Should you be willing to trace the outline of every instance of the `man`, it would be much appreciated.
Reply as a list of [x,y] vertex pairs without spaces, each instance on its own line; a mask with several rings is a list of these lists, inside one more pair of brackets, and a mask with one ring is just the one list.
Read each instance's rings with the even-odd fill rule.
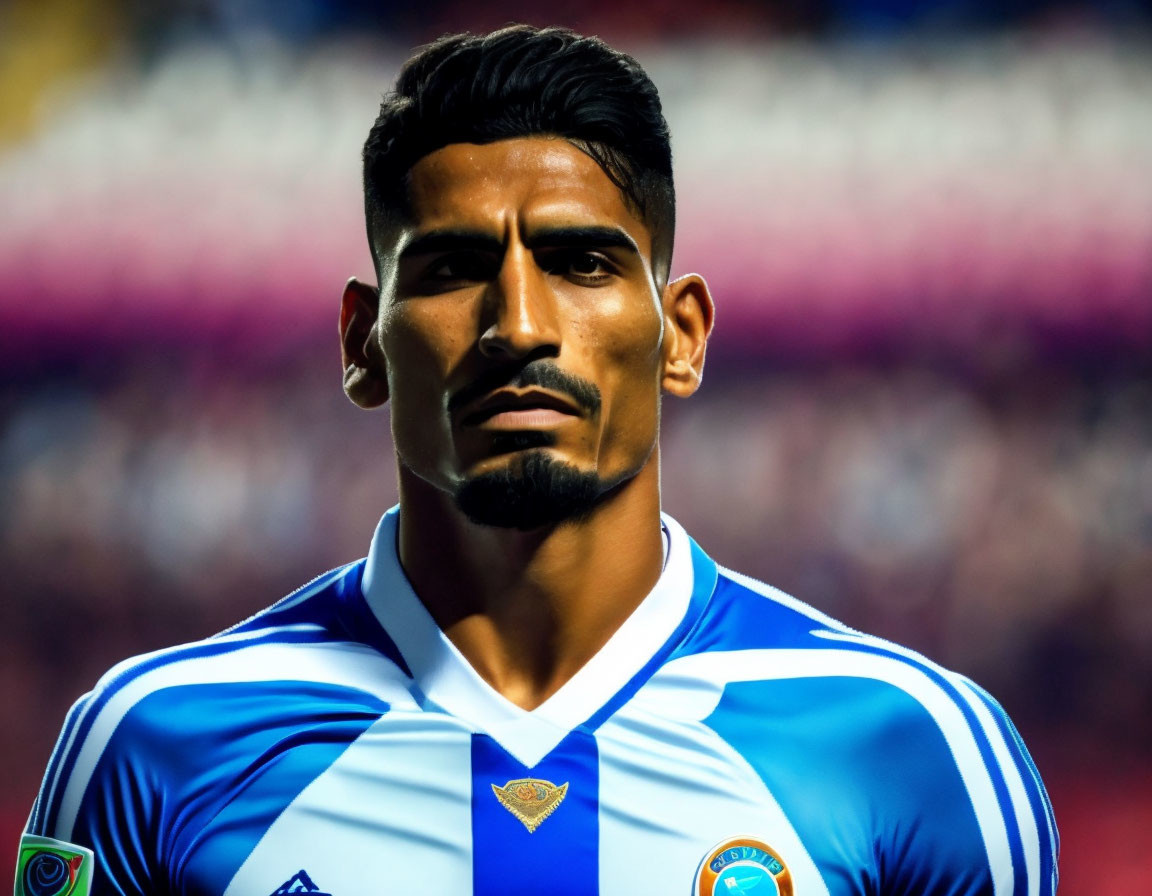
[[852,631],[788,596],[716,565],[660,507],[658,435],[661,395],[689,396],[698,386],[714,310],[704,281],[693,274],[669,281],[674,209],[669,139],[655,88],[633,59],[565,30],[512,27],[488,35],[442,38],[406,64],[364,147],[366,218],[379,286],[349,281],[340,310],[345,390],[363,408],[390,403],[401,503],[383,516],[366,559],[331,572],[222,636],[128,661],[112,670],[70,713],[22,844],[17,894],[382,894],[1049,894],[1055,890],[1055,831],[1045,792],[1011,723],[982,690],[905,649]]

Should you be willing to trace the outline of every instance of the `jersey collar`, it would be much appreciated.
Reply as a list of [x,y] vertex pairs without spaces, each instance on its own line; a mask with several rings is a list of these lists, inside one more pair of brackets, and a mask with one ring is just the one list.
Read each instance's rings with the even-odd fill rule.
[[364,570],[361,590],[372,612],[398,648],[412,674],[415,696],[428,710],[440,709],[493,738],[526,766],[535,765],[572,730],[601,713],[660,654],[691,625],[686,615],[699,616],[702,601],[694,599],[694,554],[703,555],[676,521],[664,514],[661,518],[668,534],[668,550],[663,572],[653,589],[600,650],[550,698],[531,712],[512,704],[484,681],[436,624],[406,579],[397,554],[398,506],[386,512],[376,529]]

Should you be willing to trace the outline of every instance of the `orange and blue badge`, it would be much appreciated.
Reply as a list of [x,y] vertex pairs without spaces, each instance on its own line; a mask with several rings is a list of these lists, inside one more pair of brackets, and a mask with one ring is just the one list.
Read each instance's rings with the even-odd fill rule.
[[698,868],[693,888],[693,896],[793,896],[793,886],[790,873],[783,860],[767,843],[753,837],[734,837],[718,844],[706,853]]

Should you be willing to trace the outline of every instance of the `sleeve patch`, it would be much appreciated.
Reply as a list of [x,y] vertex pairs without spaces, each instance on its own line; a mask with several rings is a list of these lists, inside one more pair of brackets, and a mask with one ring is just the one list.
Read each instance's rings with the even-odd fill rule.
[[91,892],[94,852],[85,847],[47,837],[25,834],[20,843],[15,882],[15,896],[88,896]]

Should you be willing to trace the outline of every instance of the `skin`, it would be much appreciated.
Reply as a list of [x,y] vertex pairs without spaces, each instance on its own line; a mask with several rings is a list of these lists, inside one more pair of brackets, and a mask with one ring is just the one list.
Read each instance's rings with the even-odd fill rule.
[[[400,493],[399,553],[403,569],[433,618],[478,673],[501,695],[524,709],[533,709],[554,693],[598,651],[653,587],[662,569],[658,440],[661,393],[685,397],[698,389],[714,310],[704,280],[692,274],[669,283],[653,268],[651,233],[595,161],[565,140],[531,136],[487,144],[451,144],[420,159],[410,171],[406,221],[376,236],[380,286],[349,280],[342,300],[341,327],[346,393],[366,409],[390,402]],[[529,449],[598,473],[606,488],[588,516],[527,532],[474,524],[457,509],[453,496],[462,479],[519,462],[500,437],[513,432],[549,432],[553,444]],[[577,405],[563,391],[507,388],[508,379],[526,364],[544,360],[597,387],[602,401],[597,414]],[[448,400],[463,390],[475,400],[451,409]],[[501,395],[514,403],[498,414]]]

